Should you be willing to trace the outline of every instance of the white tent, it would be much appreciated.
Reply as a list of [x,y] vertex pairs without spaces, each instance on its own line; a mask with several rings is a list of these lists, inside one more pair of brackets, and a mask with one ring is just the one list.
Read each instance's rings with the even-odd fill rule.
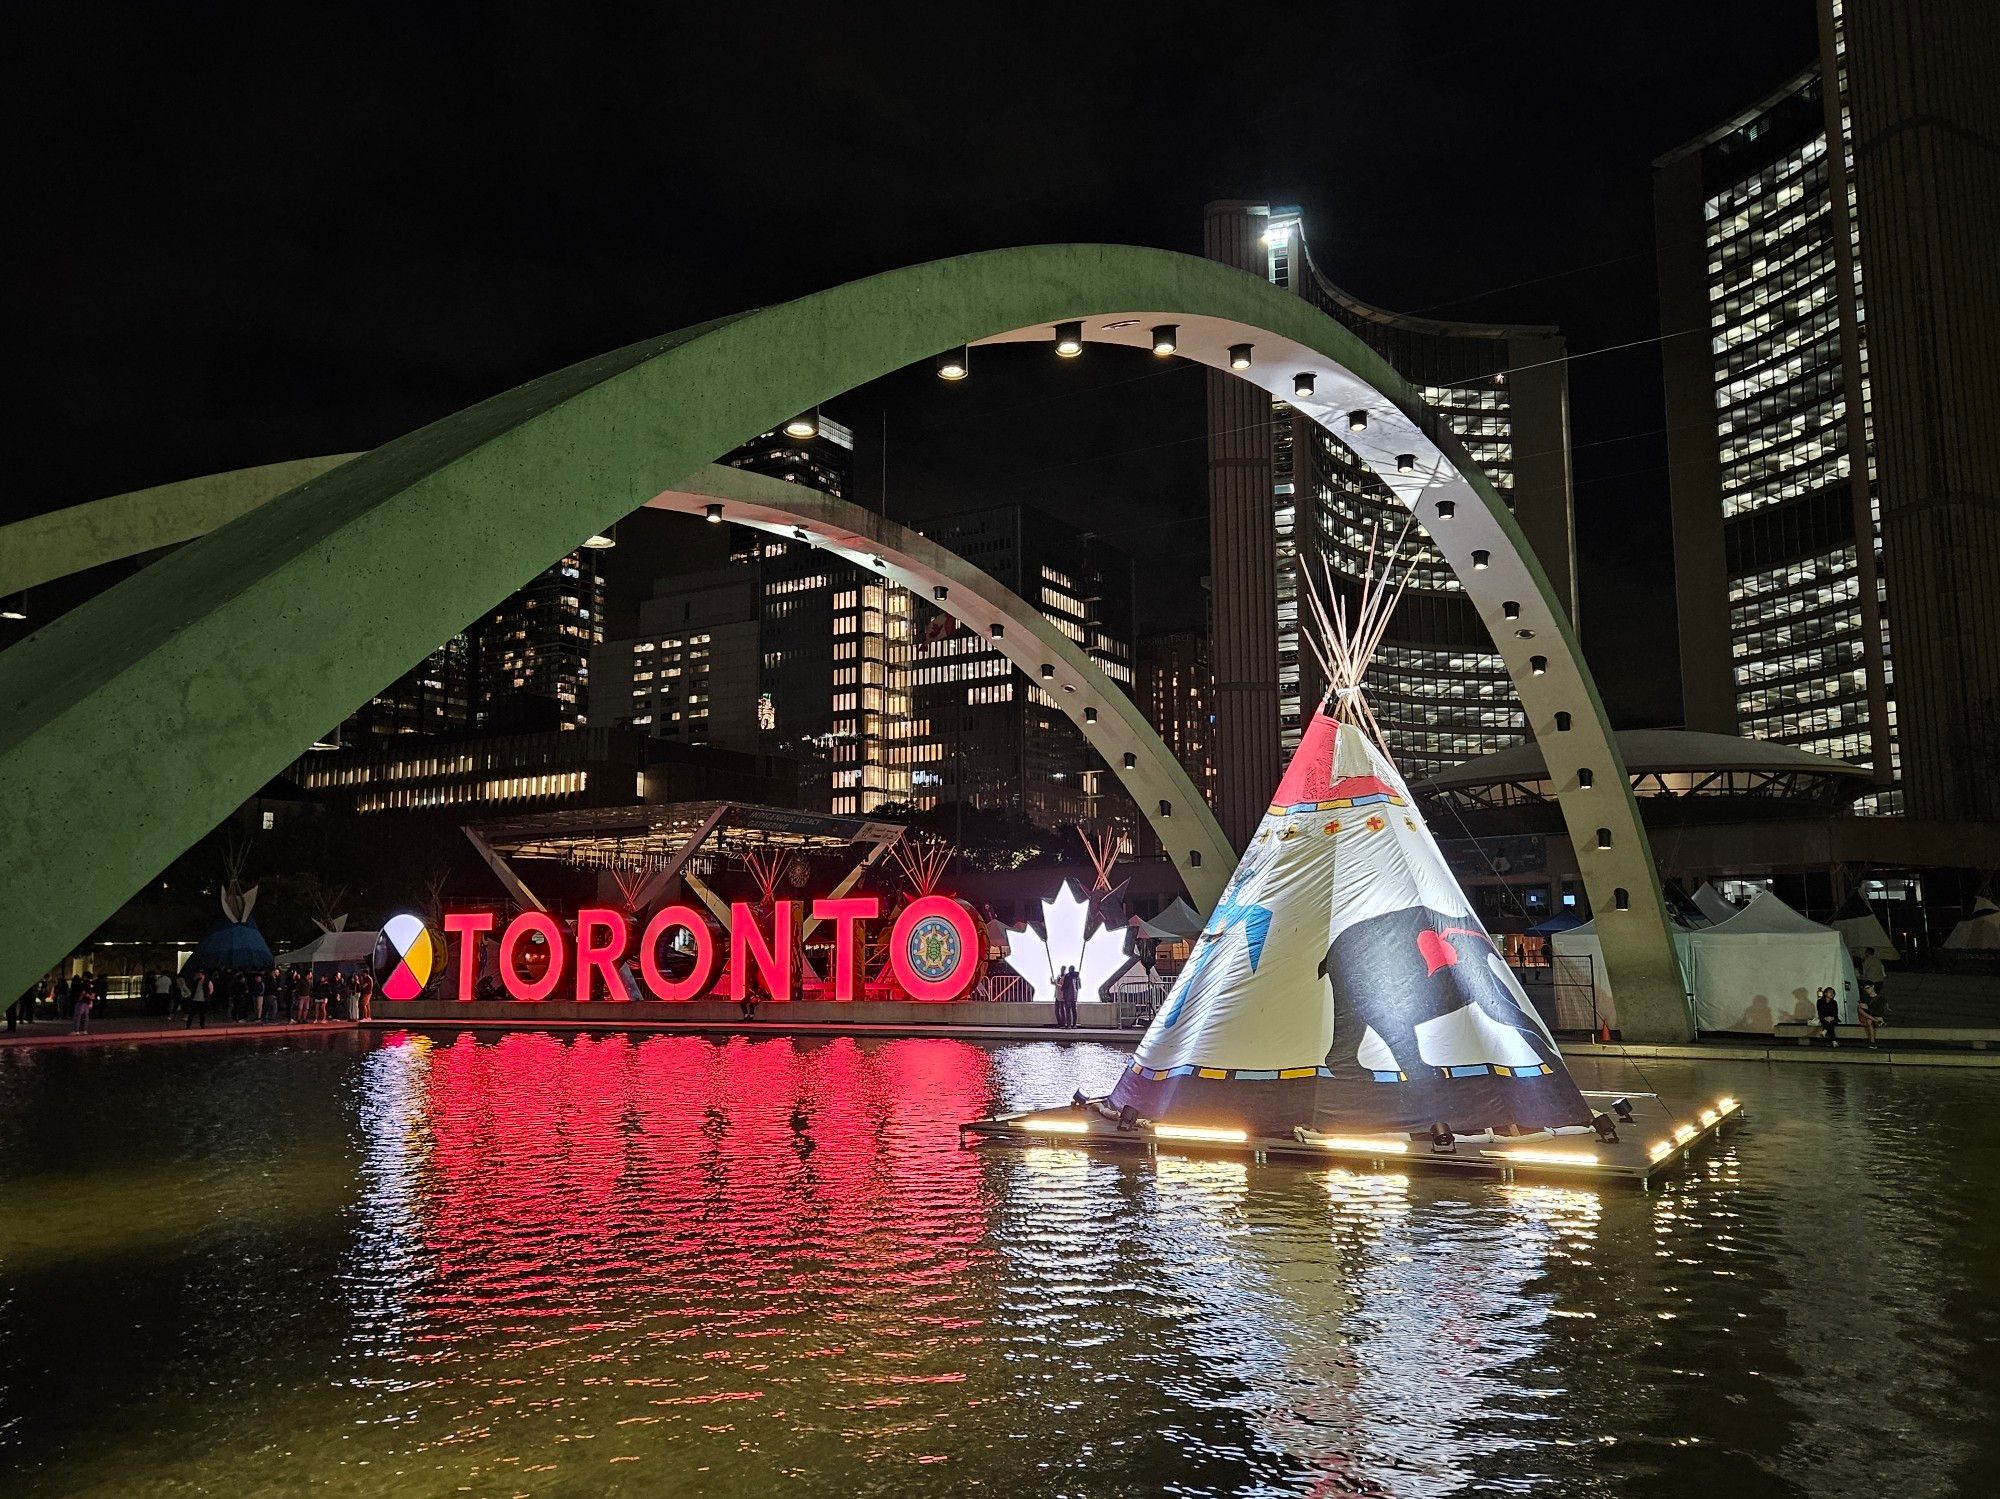
[[1832,923],[1833,928],[1841,933],[1851,954],[1857,958],[1870,947],[1885,962],[1900,961],[1901,955],[1886,931],[1871,910],[1861,915],[1837,920]]
[[1735,917],[1689,934],[1689,969],[1697,1026],[1704,1031],[1767,1032],[1782,1021],[1811,1021],[1815,1016],[1815,998],[1820,987],[1833,987],[1843,1020],[1853,1021],[1860,987],[1842,934],[1800,915],[1774,895],[1762,891]]
[[303,947],[278,955],[274,961],[281,967],[322,963],[366,962],[371,959],[377,940],[377,933],[371,930],[323,932]]
[[1202,918],[1183,898],[1177,897],[1174,901],[1146,922],[1149,928],[1177,940],[1191,940],[1201,934],[1205,924]]
[[2000,950],[2000,906],[1986,896],[1976,898],[1972,912],[1955,926],[1942,945],[1947,949],[1982,951]]
[[[1693,1000],[1696,1023],[1702,1031],[1769,1032],[1780,1022],[1814,1019],[1819,988],[1834,987],[1843,1020],[1855,1020],[1859,984],[1843,935],[1834,929],[1814,923],[1766,891],[1715,926],[1672,933]],[[1617,1027],[1616,1003],[1605,974],[1601,943],[1594,922],[1554,936],[1557,1021],[1565,1029],[1589,1028],[1594,1022]]]

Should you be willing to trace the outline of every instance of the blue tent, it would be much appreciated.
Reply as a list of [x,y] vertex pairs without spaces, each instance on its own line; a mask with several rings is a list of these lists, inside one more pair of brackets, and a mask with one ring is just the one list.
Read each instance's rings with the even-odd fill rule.
[[272,953],[263,935],[254,922],[221,923],[201,941],[181,971],[185,973],[201,968],[212,977],[219,972],[242,968],[270,969],[274,964]]

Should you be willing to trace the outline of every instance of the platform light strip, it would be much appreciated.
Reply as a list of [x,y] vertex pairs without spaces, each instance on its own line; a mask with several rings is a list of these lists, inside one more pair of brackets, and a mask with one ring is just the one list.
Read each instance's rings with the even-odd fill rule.
[[1040,1132],[1079,1135],[1090,1133],[1090,1126],[1087,1122],[1076,1120],[1037,1120],[1026,1123],[1026,1128]]
[[1481,1155],[1505,1160],[1536,1164],[1563,1166],[1595,1166],[1600,1162],[1596,1153],[1525,1149],[1509,1150],[1482,1150]]
[[1684,1144],[1695,1138],[1697,1132],[1693,1126],[1683,1124],[1676,1127],[1673,1132],[1675,1143]]
[[1660,1141],[1650,1147],[1649,1156],[1651,1161],[1657,1163],[1672,1153],[1675,1147],[1672,1141]]
[[1155,1125],[1154,1132],[1157,1138],[1212,1143],[1246,1143],[1249,1135],[1243,1130],[1193,1126],[1162,1125]]
[[1310,1141],[1317,1147],[1328,1150],[1361,1153],[1372,1155],[1399,1155],[1408,1153],[1409,1146],[1407,1141],[1390,1139],[1376,1140],[1357,1138],[1321,1137]]
[[1713,1126],[1720,1117],[1715,1109],[1705,1109],[1700,1112],[1699,1118],[1701,1123],[1704,1127]]

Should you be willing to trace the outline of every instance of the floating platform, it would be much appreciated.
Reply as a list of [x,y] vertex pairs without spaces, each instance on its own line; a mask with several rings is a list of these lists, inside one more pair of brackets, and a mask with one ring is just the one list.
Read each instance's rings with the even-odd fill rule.
[[1620,1100],[1630,1108],[1631,1120],[1616,1119],[1616,1142],[1585,1134],[1517,1140],[1455,1140],[1449,1149],[1438,1149],[1427,1136],[1305,1134],[1300,1137],[1260,1137],[1241,1129],[1142,1121],[1125,1130],[1088,1107],[1075,1105],[986,1118],[961,1124],[961,1137],[984,1143],[1225,1154],[1258,1160],[1333,1162],[1357,1167],[1467,1174],[1508,1180],[1523,1177],[1577,1184],[1598,1181],[1626,1183],[1645,1189],[1653,1177],[1670,1172],[1745,1118],[1741,1104],[1730,1096],[1679,1114],[1651,1093],[1585,1093],[1593,1108],[1608,1114]]

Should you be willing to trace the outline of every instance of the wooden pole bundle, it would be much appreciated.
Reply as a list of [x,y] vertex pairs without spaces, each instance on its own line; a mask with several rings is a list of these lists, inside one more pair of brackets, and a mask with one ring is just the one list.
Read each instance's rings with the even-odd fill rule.
[[1328,681],[1326,700],[1336,718],[1352,723],[1370,736],[1393,765],[1393,757],[1362,690],[1362,680],[1413,573],[1416,558],[1403,556],[1403,547],[1416,520],[1412,514],[1385,555],[1379,580],[1375,568],[1380,526],[1373,525],[1352,618],[1340,601],[1338,583],[1330,562],[1322,557],[1322,579],[1315,579],[1308,568],[1299,569],[1304,595],[1317,630],[1303,632]]

